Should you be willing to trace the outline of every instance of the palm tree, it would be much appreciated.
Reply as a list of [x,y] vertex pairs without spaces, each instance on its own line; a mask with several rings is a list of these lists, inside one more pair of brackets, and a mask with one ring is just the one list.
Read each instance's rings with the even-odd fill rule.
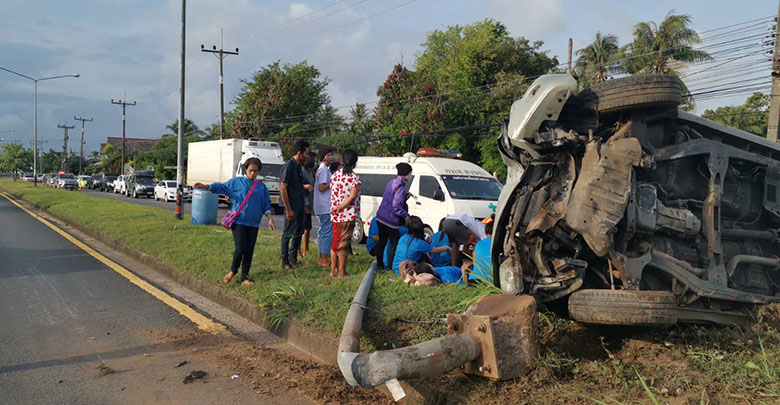
[[[207,134],[202,130],[190,120],[185,118],[184,121],[184,136],[194,135],[203,136]],[[161,135],[164,137],[171,136],[178,136],[178,120],[166,126],[166,129],[171,132]]]
[[320,128],[324,136],[330,136],[342,129],[344,121],[342,117],[337,114],[337,109],[330,105],[324,105],[318,109],[316,127]]
[[362,133],[367,122],[369,118],[369,114],[365,103],[356,103],[355,106],[350,108],[351,128],[353,132]]
[[676,15],[672,9],[658,26],[652,21],[638,23],[634,29],[634,41],[626,47],[626,58],[623,64],[624,69],[629,73],[656,73],[677,75],[680,68],[689,63],[710,60],[712,59],[708,53],[700,50],[693,49],[691,45],[702,42],[695,30],[688,27],[691,21],[690,17],[686,14]]
[[585,86],[590,84],[602,82],[608,79],[608,74],[611,65],[619,54],[620,50],[617,36],[610,34],[602,36],[601,32],[597,32],[594,41],[584,48],[577,50],[576,54],[579,56],[576,64],[576,68],[581,79],[585,80]]

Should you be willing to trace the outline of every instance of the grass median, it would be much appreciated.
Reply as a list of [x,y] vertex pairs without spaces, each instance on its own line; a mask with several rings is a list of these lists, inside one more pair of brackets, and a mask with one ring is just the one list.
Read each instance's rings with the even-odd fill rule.
[[[289,316],[296,317],[311,329],[338,337],[349,304],[372,259],[362,247],[356,247],[357,255],[350,257],[348,269],[351,278],[337,279],[330,277],[330,270],[316,265],[316,244],[292,274],[281,269],[280,248],[280,233],[260,230],[249,277],[256,284],[242,287],[236,282],[226,285],[220,281],[228,269],[232,258],[233,242],[231,232],[220,226],[192,225],[188,215],[181,221],[175,219],[172,211],[65,190],[33,186],[28,183],[0,180],[0,188],[69,220],[86,226],[126,245],[158,258],[167,265],[230,289],[270,312],[272,321]],[[419,342],[446,333],[446,326],[438,320],[450,312],[458,312],[482,295],[490,293],[490,289],[477,289],[454,285],[444,285],[433,288],[411,287],[404,284],[400,278],[389,272],[380,272],[376,278],[369,298],[364,341],[371,349]]]

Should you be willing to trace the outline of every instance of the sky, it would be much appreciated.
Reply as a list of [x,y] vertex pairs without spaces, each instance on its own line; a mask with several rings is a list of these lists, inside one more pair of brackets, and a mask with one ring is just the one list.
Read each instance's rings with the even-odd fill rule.
[[[691,15],[693,27],[705,37],[709,30],[775,15],[778,5],[772,1],[689,0],[685,1],[583,0],[325,0],[319,1],[187,0],[186,57],[186,116],[202,128],[219,121],[218,58],[200,51],[201,44],[239,50],[239,55],[224,58],[224,79],[226,111],[232,110],[231,100],[241,91],[241,81],[272,62],[295,63],[306,60],[332,81],[326,90],[341,114],[346,115],[351,104],[376,101],[376,92],[397,62],[412,67],[427,33],[453,25],[465,25],[489,18],[505,23],[512,36],[544,41],[543,50],[565,62],[569,37],[573,38],[575,51],[591,42],[596,32],[617,34],[621,45],[631,40],[634,25],[642,21],[661,21],[670,10]],[[96,151],[107,136],[121,136],[122,107],[110,103],[114,100],[136,101],[136,106],[127,106],[127,137],[159,138],[178,117],[181,25],[181,0],[5,0],[0,3],[0,66],[36,78],[78,73],[80,78],[65,78],[38,82],[39,137],[42,149],[62,150],[63,132],[56,125],[77,125],[70,133],[69,149],[77,150],[81,122],[73,120],[75,116],[95,119],[86,123],[85,151]],[[22,141],[29,148],[33,135],[33,82],[0,70],[0,139]],[[698,101],[696,113],[716,106],[742,104],[747,95]],[[764,56],[751,55],[745,62],[761,64]],[[708,76],[699,76],[703,87]]]

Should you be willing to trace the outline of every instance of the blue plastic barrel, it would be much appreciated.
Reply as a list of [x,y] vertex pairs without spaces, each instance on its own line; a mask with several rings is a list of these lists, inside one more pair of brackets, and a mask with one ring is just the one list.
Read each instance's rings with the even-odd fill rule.
[[194,224],[209,225],[217,223],[218,203],[218,195],[207,190],[203,189],[194,189],[192,197],[192,217],[191,222]]

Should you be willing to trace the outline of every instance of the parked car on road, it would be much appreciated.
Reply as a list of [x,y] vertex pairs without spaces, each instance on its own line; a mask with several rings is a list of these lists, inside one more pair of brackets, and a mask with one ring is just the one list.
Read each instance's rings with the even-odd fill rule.
[[47,186],[52,187],[56,187],[57,183],[57,178],[58,174],[56,173],[50,173],[46,183]]
[[33,182],[34,180],[33,173],[31,172],[25,172],[21,174],[20,179],[27,182]]
[[118,176],[112,173],[102,173],[100,182],[99,186],[101,191],[113,191],[114,187],[114,183]]
[[[174,201],[176,200],[176,181],[170,180],[167,180],[158,182],[154,189],[154,196],[155,200]],[[183,200],[190,200],[191,197],[188,186],[184,185],[182,195]]]
[[101,176],[100,174],[96,174],[91,176],[91,182],[88,189],[92,189],[92,190],[101,188],[100,187],[101,180]]
[[126,194],[127,185],[127,181],[128,175],[120,175],[114,180],[113,185],[113,192],[115,193]]
[[153,175],[140,174],[130,175],[127,182],[125,195],[135,198],[142,197],[153,198],[155,183]]
[[77,178],[72,174],[58,174],[55,178],[55,188],[61,188],[73,190],[78,187]]

